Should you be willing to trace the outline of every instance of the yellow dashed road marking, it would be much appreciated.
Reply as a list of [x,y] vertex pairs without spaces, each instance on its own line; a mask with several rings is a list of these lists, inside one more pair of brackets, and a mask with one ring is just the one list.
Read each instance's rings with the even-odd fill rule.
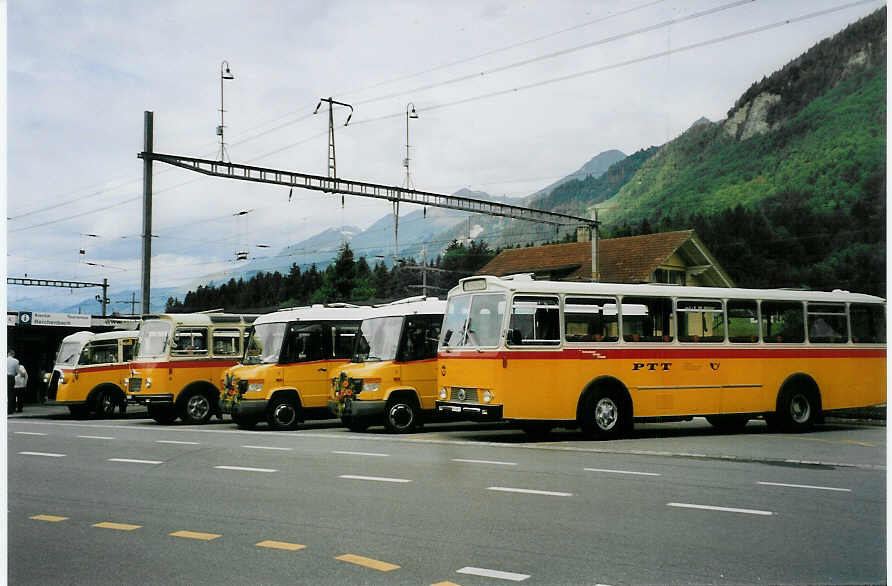
[[300,544],[292,543],[270,540],[266,540],[256,544],[257,547],[262,547],[269,548],[286,550],[291,551],[297,551],[306,548],[306,546]]
[[191,539],[204,540],[209,541],[221,537],[220,534],[205,533],[188,531],[178,531],[170,534],[171,536],[187,538]]
[[63,521],[68,519],[68,517],[57,516],[40,514],[30,517],[30,519],[37,520],[52,522],[58,522]]
[[395,570],[400,568],[400,566],[377,560],[352,554],[345,554],[334,558],[341,561],[342,561],[385,572]]
[[101,522],[93,525],[93,527],[111,529],[126,531],[130,531],[141,528],[143,526],[137,525],[128,524],[109,522]]

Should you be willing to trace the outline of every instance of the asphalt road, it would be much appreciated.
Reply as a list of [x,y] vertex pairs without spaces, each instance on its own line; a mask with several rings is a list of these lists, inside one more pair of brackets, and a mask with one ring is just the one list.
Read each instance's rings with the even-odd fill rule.
[[8,560],[10,584],[505,584],[517,581],[536,584],[687,584],[886,583],[886,427],[835,423],[806,434],[777,434],[754,422],[741,434],[717,435],[703,419],[684,424],[640,425],[631,439],[588,443],[573,432],[557,432],[546,442],[529,443],[523,433],[504,425],[438,424],[410,436],[390,436],[375,428],[368,434],[351,433],[330,422],[311,423],[297,432],[244,431],[228,423],[162,426],[145,419],[75,421],[50,408],[27,411],[8,420]]

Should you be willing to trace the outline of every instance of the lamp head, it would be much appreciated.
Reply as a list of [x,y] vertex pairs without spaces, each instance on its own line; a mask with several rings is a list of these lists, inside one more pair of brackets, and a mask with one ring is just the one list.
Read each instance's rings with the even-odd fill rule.
[[[234,79],[234,75],[231,73],[228,62],[224,61],[221,67],[221,78],[223,79],[230,80]],[[225,66],[225,69],[222,68]]]
[[414,105],[412,105],[411,110],[409,113],[409,118],[416,119],[418,118],[418,115],[415,109]]

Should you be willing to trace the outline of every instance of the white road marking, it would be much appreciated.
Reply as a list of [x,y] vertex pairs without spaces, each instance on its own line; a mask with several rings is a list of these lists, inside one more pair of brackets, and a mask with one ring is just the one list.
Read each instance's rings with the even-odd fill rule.
[[848,492],[852,492],[852,490],[847,488],[842,488],[821,486],[809,485],[790,484],[758,481],[757,484],[769,486],[800,488],[831,491]]
[[333,454],[348,455],[366,456],[373,457],[389,457],[391,454],[381,453],[364,452],[348,451],[339,451],[335,450],[337,451],[332,451]]
[[504,487],[488,487],[488,490],[504,492],[509,492],[540,495],[553,496],[561,496],[566,497],[573,496],[573,493],[550,491]]
[[161,461],[157,461],[136,459],[116,458],[111,458],[107,461],[113,462],[126,463],[135,463],[156,465],[164,463]]
[[523,581],[529,578],[529,575],[482,568],[470,567],[465,567],[458,570],[456,573],[508,580],[518,582]]
[[101,436],[83,435],[79,435],[75,437],[86,439],[112,440],[116,439],[116,438],[108,436]]
[[382,477],[362,476],[354,475],[340,475],[339,478],[347,479],[362,480],[396,483],[408,483],[412,481],[409,479],[392,478]]
[[156,440],[155,443],[171,444],[184,445],[200,445],[199,442],[188,441],[168,440]]
[[13,432],[14,434],[25,435],[42,436],[46,436],[47,434],[46,433],[32,432]]
[[277,469],[261,468],[244,467],[234,466],[215,466],[214,468],[218,469],[238,471],[258,472],[262,472],[267,473],[277,472]]
[[292,448],[284,447],[265,446],[247,445],[243,445],[242,448],[253,449],[275,450],[280,451],[292,451]]
[[606,469],[590,468],[584,468],[585,471],[597,472],[610,473],[631,475],[652,476],[662,476],[658,473],[642,472],[633,471],[617,470]]
[[747,509],[715,506],[679,503],[667,503],[667,506],[682,508],[688,508],[706,510],[711,510],[725,512],[731,512],[749,514],[768,516],[774,515],[774,513],[770,511]]
[[18,454],[25,455],[41,456],[50,457],[65,457],[67,454],[51,453],[35,452],[27,451],[18,452]]
[[513,466],[518,465],[514,462],[494,461],[483,460],[455,458],[450,461],[456,462],[469,463],[490,465]]

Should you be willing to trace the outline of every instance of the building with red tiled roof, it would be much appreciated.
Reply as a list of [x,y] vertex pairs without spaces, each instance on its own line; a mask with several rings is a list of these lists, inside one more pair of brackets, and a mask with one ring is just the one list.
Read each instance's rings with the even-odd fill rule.
[[667,283],[683,285],[733,287],[732,281],[692,230],[685,230],[602,240],[598,242],[598,278],[593,280],[592,257],[592,243],[588,241],[504,250],[478,271],[479,275],[505,276],[510,274],[531,273],[538,279],[574,281],[593,281],[620,283]]

